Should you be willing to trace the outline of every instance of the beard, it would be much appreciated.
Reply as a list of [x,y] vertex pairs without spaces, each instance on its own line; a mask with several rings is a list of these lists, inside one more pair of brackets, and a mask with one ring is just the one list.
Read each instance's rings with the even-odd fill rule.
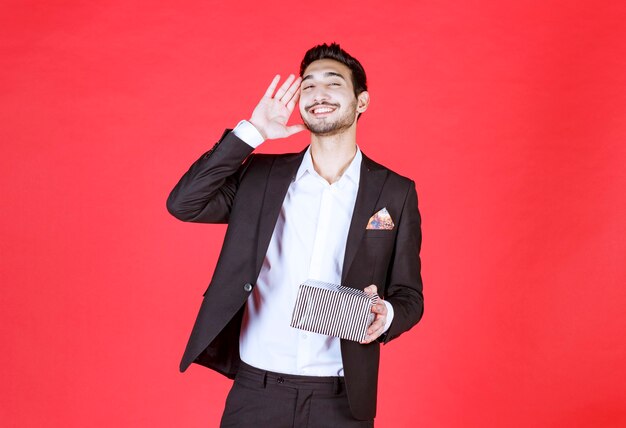
[[[309,121],[306,117],[301,114],[302,119],[305,126],[312,134],[319,136],[330,136],[339,134],[350,128],[356,120],[356,112],[357,100],[355,99],[350,105],[348,109],[335,120],[324,118],[320,120],[316,119]],[[335,107],[340,111],[340,105],[336,104],[329,104],[325,103],[322,105],[327,105]],[[306,110],[308,111],[313,106],[309,106]]]

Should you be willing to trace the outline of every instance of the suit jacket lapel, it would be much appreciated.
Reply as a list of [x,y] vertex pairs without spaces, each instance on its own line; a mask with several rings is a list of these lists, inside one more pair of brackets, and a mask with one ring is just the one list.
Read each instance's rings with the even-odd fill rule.
[[345,283],[346,276],[352,263],[360,244],[370,217],[374,214],[377,202],[379,198],[387,173],[386,169],[363,155],[361,167],[359,187],[348,235],[345,252],[342,270],[342,285],[351,286]]
[[256,276],[259,273],[271,239],[283,202],[292,179],[295,175],[302,161],[306,148],[299,153],[275,158],[270,170],[265,189],[264,197],[259,224],[258,235],[256,265]]

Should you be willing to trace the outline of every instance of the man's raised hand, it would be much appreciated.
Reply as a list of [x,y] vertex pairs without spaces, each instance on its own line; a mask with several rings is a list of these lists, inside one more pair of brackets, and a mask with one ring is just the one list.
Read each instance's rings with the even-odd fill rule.
[[280,80],[280,76],[276,75],[267,89],[263,97],[255,108],[249,121],[262,135],[266,139],[273,139],[284,138],[306,129],[303,124],[299,124],[288,126],[286,125],[297,103],[300,93],[300,86],[302,79],[291,74],[276,92],[276,89]]

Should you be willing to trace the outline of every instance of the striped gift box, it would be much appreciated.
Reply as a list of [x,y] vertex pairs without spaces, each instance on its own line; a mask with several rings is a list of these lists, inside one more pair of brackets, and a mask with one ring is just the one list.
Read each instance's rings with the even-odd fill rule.
[[348,287],[311,280],[306,280],[299,288],[290,325],[294,328],[360,342],[365,339],[368,327],[374,319],[374,315],[371,311],[371,307],[378,301],[378,295],[370,296],[362,291]]

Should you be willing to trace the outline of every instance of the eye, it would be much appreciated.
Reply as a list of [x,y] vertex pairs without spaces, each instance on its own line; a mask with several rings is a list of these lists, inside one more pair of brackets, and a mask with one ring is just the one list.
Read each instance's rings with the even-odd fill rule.
[[301,89],[306,90],[312,88],[312,85],[309,85],[304,87]]

